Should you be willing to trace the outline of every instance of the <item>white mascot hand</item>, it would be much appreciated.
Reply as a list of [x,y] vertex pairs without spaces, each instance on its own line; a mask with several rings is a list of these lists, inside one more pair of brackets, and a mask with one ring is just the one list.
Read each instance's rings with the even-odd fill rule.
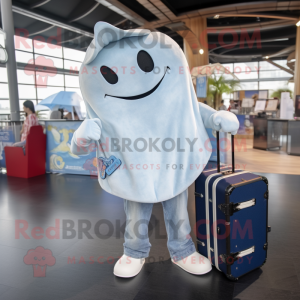
[[239,122],[235,114],[232,113],[227,111],[218,111],[212,115],[213,129],[218,130],[216,131],[230,132],[234,136],[237,132],[239,128]]
[[74,140],[77,145],[86,146],[88,146],[92,141],[96,141],[100,140],[101,134],[102,125],[100,119],[96,118],[92,119],[87,119],[83,121],[83,122],[74,134],[75,134],[75,140]]

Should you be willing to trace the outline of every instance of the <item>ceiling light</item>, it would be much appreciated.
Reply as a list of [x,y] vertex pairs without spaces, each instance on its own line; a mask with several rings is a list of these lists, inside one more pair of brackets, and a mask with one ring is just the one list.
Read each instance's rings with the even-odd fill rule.
[[275,39],[274,41],[282,41],[289,40],[289,38],[283,38],[279,39]]
[[269,56],[266,56],[263,58],[268,59],[269,59]]
[[299,28],[300,24],[300,19],[296,24],[296,26],[298,26]]
[[[219,19],[220,15],[216,15],[215,14],[214,19]],[[298,26],[299,26],[299,25],[298,24]]]
[[204,51],[203,49],[200,49],[199,52],[201,55],[205,52]]

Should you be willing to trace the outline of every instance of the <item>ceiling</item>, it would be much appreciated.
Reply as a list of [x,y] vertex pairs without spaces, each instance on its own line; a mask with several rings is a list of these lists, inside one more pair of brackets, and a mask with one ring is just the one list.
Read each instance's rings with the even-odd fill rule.
[[190,28],[185,25],[185,20],[201,16],[207,18],[209,51],[210,62],[225,62],[260,60],[267,56],[278,59],[286,59],[291,53],[295,44],[296,32],[296,25],[300,15],[300,1],[270,1],[248,0],[248,2],[221,0],[118,0],[12,0],[14,21],[16,34],[30,37],[41,36],[47,40],[51,36],[59,37],[52,41],[69,48],[85,51],[93,37],[93,29],[95,22],[104,21],[123,29],[138,28],[146,28],[160,31],[170,36],[183,48],[183,31],[190,32]]

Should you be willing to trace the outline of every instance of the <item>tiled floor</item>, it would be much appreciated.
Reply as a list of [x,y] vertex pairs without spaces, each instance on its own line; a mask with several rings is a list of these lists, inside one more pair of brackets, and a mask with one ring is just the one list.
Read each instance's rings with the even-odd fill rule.
[[[154,204],[149,235],[152,248],[147,263],[139,275],[131,279],[118,279],[112,274],[114,263],[122,253],[124,225],[125,218],[122,200],[101,190],[96,179],[88,176],[64,175],[46,175],[27,180],[9,177],[1,173],[0,182],[0,300],[51,299],[156,299],[218,299],[222,300],[231,299],[249,300],[256,299],[289,300],[300,299],[300,264],[299,260],[300,246],[299,234],[300,222],[300,175],[263,174],[269,179],[270,187],[269,224],[273,227],[269,237],[269,249],[267,263],[261,268],[243,277],[237,282],[228,281],[224,275],[215,270],[204,276],[192,276],[171,263],[166,244],[166,235],[161,204]],[[33,266],[24,263],[24,258],[29,250],[40,246],[51,250],[56,263],[52,266],[48,265],[44,277],[34,277]],[[192,228],[195,221],[193,187],[189,188],[189,210]],[[56,218],[57,226],[56,232],[47,228],[55,226]],[[85,234],[78,227],[88,227]],[[103,222],[98,233],[99,222]]]

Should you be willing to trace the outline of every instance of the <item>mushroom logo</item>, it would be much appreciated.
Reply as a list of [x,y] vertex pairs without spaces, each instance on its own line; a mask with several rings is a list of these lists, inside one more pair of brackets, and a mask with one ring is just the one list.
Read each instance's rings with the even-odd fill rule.
[[48,249],[46,249],[40,246],[39,246],[34,249],[32,249],[28,250],[27,254],[25,255],[23,260],[25,264],[34,266],[33,267],[33,276],[36,277],[45,277],[46,275],[46,270],[47,266],[52,266],[55,264],[56,260],[54,256],[52,255],[52,251]]
[[47,88],[48,77],[54,77],[57,73],[57,68],[56,68],[52,59],[48,59],[43,56],[39,56],[35,59],[36,60],[30,59],[27,65],[25,66],[24,71],[26,75],[32,75],[34,76],[36,72],[35,85],[39,88]]

